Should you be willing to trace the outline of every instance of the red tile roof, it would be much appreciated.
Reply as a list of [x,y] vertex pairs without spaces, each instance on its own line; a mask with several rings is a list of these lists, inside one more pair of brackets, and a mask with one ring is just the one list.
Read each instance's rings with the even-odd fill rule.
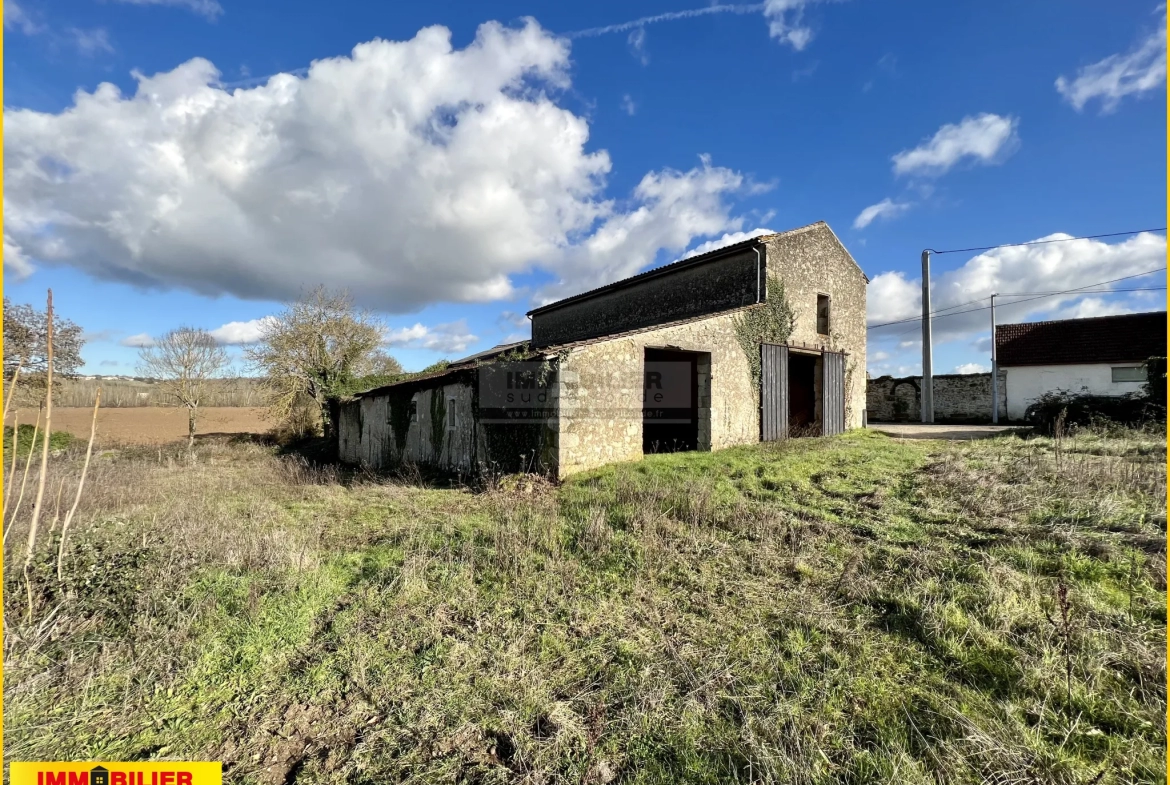
[[1091,364],[1121,362],[1141,362],[1153,356],[1165,356],[1167,348],[1167,315],[1165,311],[1053,321],[998,325],[996,329],[997,361],[1001,367],[1013,366]]

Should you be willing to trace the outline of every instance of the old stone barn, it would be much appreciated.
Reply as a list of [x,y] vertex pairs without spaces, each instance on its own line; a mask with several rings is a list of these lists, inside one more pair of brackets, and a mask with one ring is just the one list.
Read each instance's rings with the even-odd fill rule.
[[[562,477],[613,462],[637,460],[647,453],[689,450],[707,451],[764,440],[837,433],[861,425],[866,395],[866,276],[825,222],[757,238],[686,259],[530,311],[532,341],[506,345],[457,361],[444,371],[364,392],[342,406],[338,437],[342,461],[383,469],[404,462],[430,465],[461,473],[539,471]],[[755,341],[753,325],[766,324],[783,297],[795,317],[785,341]]]

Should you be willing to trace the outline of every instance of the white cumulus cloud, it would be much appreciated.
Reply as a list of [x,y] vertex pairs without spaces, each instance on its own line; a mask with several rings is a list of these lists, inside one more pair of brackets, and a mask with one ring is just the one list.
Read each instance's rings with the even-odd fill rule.
[[[1100,297],[1086,297],[1072,305],[1047,315],[1046,318],[1055,319],[1089,318],[1103,316],[1132,313],[1157,309],[1148,305],[1138,308],[1134,302],[1107,300]],[[1160,302],[1159,307],[1165,304]]]
[[542,304],[633,275],[653,263],[659,250],[664,249],[677,258],[695,237],[709,237],[724,232],[739,232],[744,220],[731,216],[723,195],[748,189],[755,191],[758,187],[747,184],[743,176],[725,168],[712,166],[708,156],[701,156],[702,166],[685,172],[667,170],[647,174],[633,191],[638,207],[629,211],[610,214],[588,238],[566,252],[565,273],[559,281],[540,290],[535,300]]
[[1055,84],[1057,90],[1077,111],[1081,111],[1090,101],[1099,100],[1101,113],[1113,112],[1125,96],[1146,94],[1159,88],[1165,83],[1167,73],[1166,8],[1164,3],[1158,9],[1161,15],[1161,23],[1157,28],[1127,52],[1112,55],[1080,69],[1074,79],[1059,76]]
[[6,274],[17,280],[23,280],[32,274],[34,268],[31,262],[18,246],[13,243],[6,233],[3,239],[3,266]]
[[477,336],[471,333],[465,319],[450,323],[440,324],[430,327],[417,323],[409,327],[388,330],[383,342],[387,347],[402,348],[419,348],[442,352],[463,352],[472,344],[479,340]]
[[862,210],[856,218],[853,224],[854,229],[864,229],[876,219],[888,219],[896,217],[910,208],[911,204],[903,202],[896,202],[889,198],[885,198],[881,201]]
[[985,113],[976,116],[968,116],[958,123],[944,125],[931,137],[912,149],[900,152],[892,157],[895,175],[940,176],[961,162],[972,161],[985,165],[999,163],[1018,147],[1018,118]]
[[[1144,232],[1122,242],[1108,243],[1097,240],[1078,240],[1039,245],[1004,247],[978,254],[956,269],[932,276],[932,335],[935,343],[964,339],[969,340],[990,330],[988,305],[991,293],[997,293],[997,324],[1020,322],[1038,318],[1069,318],[1123,312],[1125,296],[1102,300],[1100,289],[1164,286],[1166,273],[1097,287],[1099,283],[1166,267],[1166,237]],[[905,319],[915,319],[921,315],[921,281],[907,279],[902,272],[886,272],[872,278],[867,298],[871,342],[917,335],[919,321],[881,327],[872,326]],[[1039,298],[1036,293],[1072,290],[1081,287],[1091,290]],[[1058,233],[1037,239],[1045,240],[1064,239],[1071,235]]]
[[10,244],[29,260],[73,265],[98,276],[147,286],[279,301],[295,298],[305,281],[350,289],[361,304],[390,312],[409,312],[429,303],[490,301],[514,295],[512,276],[536,270],[548,272],[565,294],[638,271],[661,251],[680,252],[696,238],[742,229],[725,199],[745,183],[742,175],[704,161],[689,171],[648,172],[628,199],[616,201],[604,193],[611,162],[606,151],[589,151],[587,121],[556,103],[568,85],[569,43],[528,20],[517,29],[486,22],[466,49],[454,49],[448,29],[430,26],[408,41],[370,40],[344,56],[315,61],[304,75],[279,74],[256,86],[228,89],[211,63],[197,58],[155,76],[139,75],[132,96],[105,82],[58,113],[5,109],[5,228]]
[[990,371],[989,367],[977,363],[972,362],[961,364],[955,367],[953,373],[958,374],[973,374],[986,373]]
[[258,343],[263,335],[263,329],[275,319],[271,315],[247,321],[236,321],[230,322],[209,331],[210,335],[219,343],[223,345],[244,345]]
[[704,254],[728,246],[743,242],[752,238],[775,233],[771,229],[757,228],[750,231],[744,231],[725,233],[722,237],[704,242],[683,254],[679,259],[683,259]]

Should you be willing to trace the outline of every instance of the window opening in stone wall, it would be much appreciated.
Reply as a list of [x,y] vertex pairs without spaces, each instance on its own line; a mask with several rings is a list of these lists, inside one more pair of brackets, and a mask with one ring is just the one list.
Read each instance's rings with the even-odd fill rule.
[[456,421],[455,398],[448,398],[447,413],[448,411],[448,429],[452,431],[456,429]]
[[816,319],[817,321],[817,333],[821,335],[829,335],[830,323],[830,296],[826,294],[818,294],[817,299]]
[[1128,367],[1111,367],[1112,378],[1112,382],[1116,383],[1121,382],[1146,382],[1146,370],[1141,366],[1130,366]]

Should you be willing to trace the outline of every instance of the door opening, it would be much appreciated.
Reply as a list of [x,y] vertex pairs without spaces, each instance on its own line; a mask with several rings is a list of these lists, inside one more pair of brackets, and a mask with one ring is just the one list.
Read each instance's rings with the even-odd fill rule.
[[803,436],[819,434],[822,429],[817,404],[817,374],[818,368],[817,357],[790,352],[789,357],[788,388],[788,427],[790,436]]
[[676,350],[646,348],[644,356],[644,374],[642,416],[643,453],[647,454],[698,450],[700,446],[699,353]]

